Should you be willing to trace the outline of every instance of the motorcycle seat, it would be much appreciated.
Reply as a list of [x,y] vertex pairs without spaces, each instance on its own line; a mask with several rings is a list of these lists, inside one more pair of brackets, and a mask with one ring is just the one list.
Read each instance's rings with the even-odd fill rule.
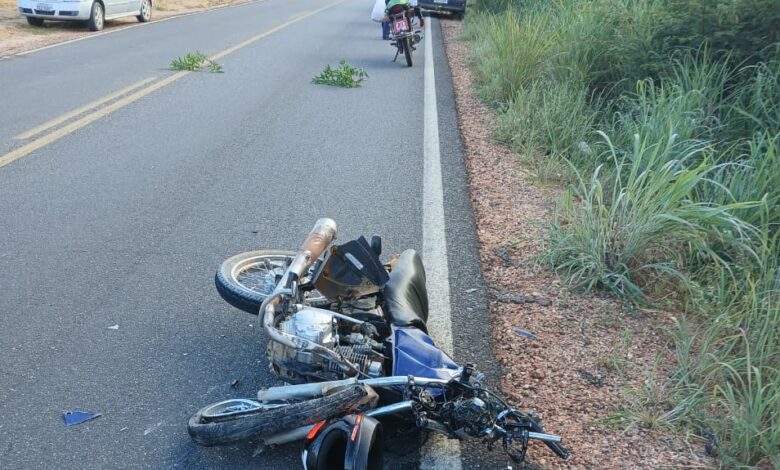
[[428,302],[425,271],[421,258],[415,250],[409,249],[402,253],[389,275],[389,279],[383,290],[385,301],[386,312],[395,326],[402,327],[416,327],[427,334]]

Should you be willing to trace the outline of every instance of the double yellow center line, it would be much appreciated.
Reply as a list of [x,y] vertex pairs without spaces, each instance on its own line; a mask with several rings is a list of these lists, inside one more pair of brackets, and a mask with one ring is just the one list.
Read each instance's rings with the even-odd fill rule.
[[[30,130],[15,136],[16,140],[28,140],[78,116],[82,117],[17,148],[0,157],[0,167],[7,165],[71,133],[172,83],[191,73],[190,71],[180,71],[150,85],[157,77],[150,77],[135,83],[102,98],[94,101],[46,122]],[[293,16],[287,21],[269,30],[211,56],[210,60],[217,60],[281,30],[295,23],[342,3],[347,0],[338,0],[320,8],[309,12],[300,12]],[[104,104],[120,98],[107,106],[94,110]]]

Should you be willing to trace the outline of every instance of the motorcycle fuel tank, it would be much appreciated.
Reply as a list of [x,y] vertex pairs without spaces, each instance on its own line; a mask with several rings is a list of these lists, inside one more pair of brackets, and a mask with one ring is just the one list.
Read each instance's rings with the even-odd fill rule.
[[331,247],[317,269],[313,277],[313,282],[316,289],[327,298],[335,301],[352,299],[376,293],[386,284],[389,278],[388,274],[378,257],[365,238],[361,237],[342,245]]

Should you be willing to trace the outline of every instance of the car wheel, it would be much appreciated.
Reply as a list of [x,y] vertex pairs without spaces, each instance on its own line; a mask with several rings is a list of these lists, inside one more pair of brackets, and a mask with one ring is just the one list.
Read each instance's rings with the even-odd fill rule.
[[140,13],[137,17],[138,21],[143,23],[151,20],[152,13],[151,0],[142,0],[140,9]]
[[92,5],[91,10],[91,15],[88,21],[88,26],[91,31],[99,31],[103,30],[105,18],[103,6],[100,2],[95,1]]
[[43,26],[44,22],[44,19],[40,18],[32,17],[27,16],[26,19],[29,25],[38,27]]

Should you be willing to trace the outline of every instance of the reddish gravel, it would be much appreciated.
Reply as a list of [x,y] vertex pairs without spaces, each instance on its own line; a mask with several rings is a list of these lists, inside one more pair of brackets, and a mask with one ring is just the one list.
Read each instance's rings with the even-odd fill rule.
[[[541,187],[532,183],[512,152],[491,138],[495,115],[474,96],[471,73],[467,66],[468,45],[460,39],[462,26],[461,22],[442,20],[446,49],[452,73],[480,246],[482,268],[491,293],[489,305],[496,356],[503,368],[502,391],[516,404],[522,403],[543,417],[546,431],[563,435],[573,457],[562,462],[541,445],[533,444],[529,451],[534,462],[544,468],[600,469],[709,468],[715,463],[703,454],[704,442],[693,436],[668,435],[668,431],[644,424],[650,418],[625,420],[608,426],[598,422],[627,409],[636,411],[629,416],[658,416],[665,411],[654,399],[664,397],[663,387],[652,384],[662,383],[668,375],[668,342],[663,333],[675,320],[669,314],[657,312],[641,317],[627,313],[613,300],[593,295],[583,296],[566,292],[556,276],[533,261],[543,247],[545,221],[549,220],[559,189]],[[529,339],[513,332],[516,327],[531,332],[539,339]],[[653,392],[631,395],[631,391],[646,388]]]

